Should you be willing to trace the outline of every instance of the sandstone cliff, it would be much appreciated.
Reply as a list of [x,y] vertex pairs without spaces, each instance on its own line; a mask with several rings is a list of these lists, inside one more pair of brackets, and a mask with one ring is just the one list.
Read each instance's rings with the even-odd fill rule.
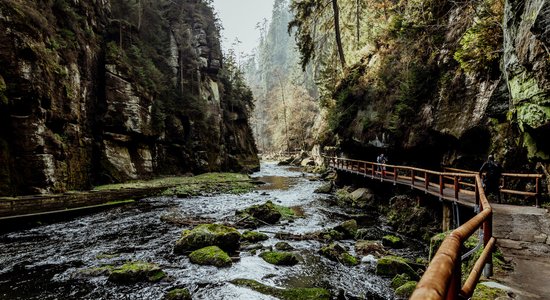
[[535,161],[548,163],[550,159],[550,84],[549,36],[550,5],[547,0],[512,1],[409,1],[394,9],[400,11],[390,17],[382,37],[365,49],[366,53],[361,62],[351,68],[334,95],[335,103],[329,118],[330,127],[336,132],[343,151],[357,157],[372,159],[384,148],[395,161],[410,161],[437,166],[441,163],[477,169],[488,153],[495,153],[508,169],[533,169]]
[[163,175],[225,170],[249,171],[259,167],[257,152],[248,123],[248,113],[251,103],[246,87],[233,85],[231,74],[225,69],[219,42],[219,30],[210,7],[202,0],[178,0],[172,1],[84,0],[26,1],[2,0],[0,4],[0,184],[0,195],[58,192],[74,189],[84,189],[99,183],[121,181]]

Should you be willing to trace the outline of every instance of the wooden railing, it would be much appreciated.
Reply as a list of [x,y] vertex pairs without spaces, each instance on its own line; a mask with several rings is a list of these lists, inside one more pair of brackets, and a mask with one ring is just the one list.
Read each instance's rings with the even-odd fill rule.
[[[369,177],[406,185],[438,195],[442,198],[459,201],[461,194],[475,199],[475,203],[479,206],[480,212],[467,222],[453,231],[445,238],[418,284],[410,299],[448,299],[469,298],[473,293],[484,268],[488,273],[492,273],[492,254],[495,242],[492,232],[492,208],[484,192],[481,177],[475,172],[460,170],[456,169],[451,172],[440,172],[406,166],[388,165],[365,161],[332,157],[325,157],[327,165],[333,168]],[[461,281],[462,270],[461,257],[461,250],[465,241],[479,229],[482,229],[484,250],[476,262],[463,285]],[[505,174],[511,176],[528,178],[533,177],[539,181],[540,177],[529,174]],[[451,194],[445,191],[451,189]],[[466,179],[472,182],[464,181]]]

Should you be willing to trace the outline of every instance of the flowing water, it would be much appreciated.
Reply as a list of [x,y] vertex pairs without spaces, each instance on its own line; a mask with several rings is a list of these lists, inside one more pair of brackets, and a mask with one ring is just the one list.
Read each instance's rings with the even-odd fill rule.
[[[186,256],[173,254],[173,246],[184,228],[161,221],[161,216],[172,213],[178,213],[191,218],[205,217],[225,221],[235,220],[235,211],[268,200],[283,206],[299,206],[304,212],[305,216],[294,221],[258,228],[272,238],[262,243],[266,248],[281,240],[274,239],[275,232],[307,233],[335,226],[345,220],[344,213],[359,213],[355,211],[345,211],[331,204],[327,195],[320,195],[312,192],[323,183],[309,180],[300,171],[277,166],[271,163],[262,163],[262,171],[252,175],[267,183],[255,191],[242,195],[222,195],[181,199],[170,197],[155,197],[142,200],[136,203],[67,221],[0,235],[0,299],[160,299],[169,289],[185,287],[190,290],[194,299],[276,299],[230,283],[234,279],[240,278],[253,279],[268,285],[284,288],[295,287],[325,287],[341,299],[360,297],[367,299],[394,299],[394,294],[387,279],[374,275],[376,261],[366,259],[358,266],[348,267],[324,258],[317,253],[323,243],[316,241],[289,241],[303,259],[301,263],[292,267],[270,265],[257,256],[245,251],[240,252],[240,259],[229,268],[218,268],[191,264]],[[128,261],[146,261],[158,264],[169,276],[158,283],[139,283],[128,285],[121,285],[109,282],[106,276],[86,276],[86,270],[107,265],[121,265]],[[409,240],[411,247],[400,251],[399,255],[419,255],[422,249]],[[353,241],[341,241],[353,252]],[[385,227],[378,228],[387,231]]]

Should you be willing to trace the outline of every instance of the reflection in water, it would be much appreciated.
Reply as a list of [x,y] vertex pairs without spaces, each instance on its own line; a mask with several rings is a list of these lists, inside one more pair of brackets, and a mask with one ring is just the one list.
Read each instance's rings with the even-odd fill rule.
[[[270,200],[280,205],[299,207],[304,213],[304,217],[291,222],[263,227],[257,230],[267,233],[271,238],[262,244],[267,248],[280,241],[273,237],[275,232],[305,233],[332,227],[342,221],[340,208],[330,207],[324,196],[312,193],[321,183],[309,181],[301,173],[271,164],[262,164],[262,170],[252,176],[267,183],[257,191],[242,195],[223,195],[182,199],[167,197],[158,197],[141,200],[137,203],[68,221],[17,232],[0,235],[0,299],[160,299],[168,290],[178,287],[186,287],[192,292],[194,299],[276,299],[229,283],[231,279],[242,278],[253,279],[269,285],[280,287],[327,287],[336,295],[342,289],[349,295],[366,297],[370,299],[393,299],[388,280],[374,275],[371,263],[349,268],[317,255],[322,244],[316,241],[294,241],[290,243],[302,257],[303,262],[293,267],[281,267],[268,264],[256,255],[243,251],[240,255],[240,260],[231,267],[222,269],[191,264],[186,256],[173,254],[173,246],[184,228],[160,221],[160,216],[173,212],[190,217],[214,218],[221,221],[234,221],[236,210]],[[139,283],[131,285],[117,285],[108,281],[106,276],[91,276],[86,274],[90,269],[108,265],[117,265],[136,260],[153,262],[161,266],[168,275],[168,279],[155,283]],[[353,250],[353,241],[342,241],[343,245]]]

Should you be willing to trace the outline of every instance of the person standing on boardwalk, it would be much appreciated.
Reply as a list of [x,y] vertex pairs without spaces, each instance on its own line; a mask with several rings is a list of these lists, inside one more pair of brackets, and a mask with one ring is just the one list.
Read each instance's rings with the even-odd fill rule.
[[502,173],[502,169],[500,165],[495,161],[494,155],[489,155],[488,159],[482,166],[479,171],[480,177],[485,171],[485,177],[483,177],[484,189],[487,195],[492,194],[496,194],[497,196],[498,203],[501,203],[500,188],[500,181]]
[[[388,160],[384,153],[381,153],[377,158],[377,163],[380,164],[386,164]],[[380,173],[383,178],[385,175],[385,171],[386,167],[382,165],[378,165],[378,170]]]

